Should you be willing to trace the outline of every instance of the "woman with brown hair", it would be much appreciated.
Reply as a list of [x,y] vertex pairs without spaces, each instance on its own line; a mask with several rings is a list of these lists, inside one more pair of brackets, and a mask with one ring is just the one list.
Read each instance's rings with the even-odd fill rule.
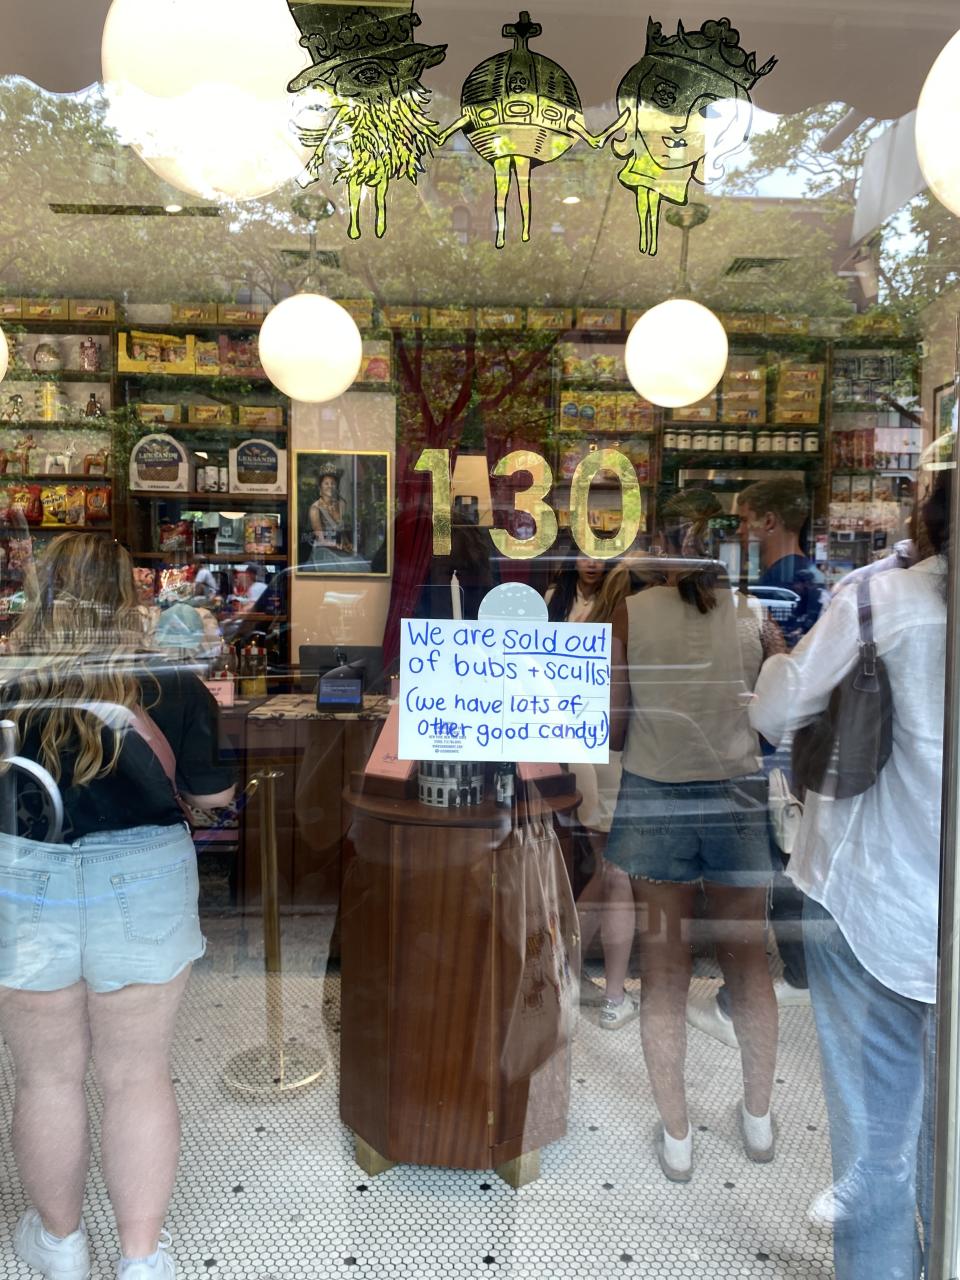
[[[635,927],[635,910],[628,877],[603,857],[621,779],[620,752],[611,750],[607,765],[578,764],[571,767],[581,799],[576,818],[586,834],[593,860],[593,870],[576,901],[581,938],[581,951],[585,955],[600,930],[604,955],[604,987],[581,975],[581,1004],[599,1006],[598,1025],[605,1030],[618,1030],[639,1015],[639,1003],[624,990]],[[614,561],[593,559],[571,550],[545,594],[550,619],[557,621],[602,623],[611,621],[620,603],[633,588],[631,573]]]
[[91,1261],[81,1212],[90,1148],[83,1080],[92,1054],[103,1099],[101,1138],[103,1172],[116,1217],[122,1253],[116,1274],[123,1280],[172,1280],[176,1267],[159,1242],[177,1167],[180,1126],[168,1065],[176,1018],[191,966],[204,950],[197,909],[197,858],[176,790],[200,808],[228,804],[234,795],[230,774],[218,765],[216,705],[195,675],[148,658],[130,558],[120,545],[97,533],[68,533],[54,539],[37,565],[37,585],[11,639],[11,656],[2,671],[0,714],[18,727],[21,754],[44,766],[60,788],[64,810],[63,843],[46,842],[42,813],[23,798],[27,834],[0,833],[0,1029],[14,1060],[17,1082],[11,1138],[29,1205],[15,1231],[17,1256],[51,1280],[87,1280]]
[[652,1091],[662,1120],[654,1144],[665,1177],[683,1183],[692,1177],[692,1138],[683,1077],[686,1047],[685,1011],[693,958],[691,929],[701,892],[706,900],[706,915],[732,999],[732,1015],[742,1054],[744,1096],[736,1117],[747,1157],[765,1163],[775,1155],[775,1134],[770,1108],[777,1042],[777,1010],[766,955],[766,894],[771,874],[766,822],[765,781],[760,769],[758,740],[747,719],[747,704],[762,658],[759,622],[744,599],[735,596],[719,563],[707,557],[709,521],[722,512],[711,494],[694,490],[679,493],[664,506],[663,558],[650,561],[656,582],[622,602],[613,620],[612,747],[623,747],[623,777],[606,858],[629,874],[644,926],[641,936],[641,1035]]

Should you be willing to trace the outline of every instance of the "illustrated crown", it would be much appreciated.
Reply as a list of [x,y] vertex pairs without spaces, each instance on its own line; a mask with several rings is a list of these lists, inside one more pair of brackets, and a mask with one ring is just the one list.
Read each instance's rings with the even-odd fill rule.
[[421,24],[420,16],[412,11],[395,12],[397,5],[390,5],[394,13],[363,6],[338,11],[327,4],[292,4],[291,8],[303,35],[300,43],[308,48],[315,62],[330,58],[346,60],[375,54],[378,49],[388,50],[410,44],[414,29]]
[[677,58],[693,62],[740,85],[744,90],[749,91],[761,77],[770,73],[778,61],[773,56],[758,70],[755,52],[746,52],[740,45],[740,35],[727,17],[705,21],[699,31],[688,33],[679,20],[676,35],[664,37],[661,24],[650,17],[648,21],[646,54]]

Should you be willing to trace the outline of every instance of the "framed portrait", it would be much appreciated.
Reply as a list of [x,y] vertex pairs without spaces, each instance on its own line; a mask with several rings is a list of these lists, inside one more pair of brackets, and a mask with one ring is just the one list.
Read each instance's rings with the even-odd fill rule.
[[294,452],[293,501],[293,525],[295,541],[292,558],[297,576],[346,576],[387,577],[392,573],[393,531],[391,458],[388,452],[303,450]]
[[934,436],[938,437],[952,428],[956,414],[956,385],[954,380],[934,388],[933,422]]

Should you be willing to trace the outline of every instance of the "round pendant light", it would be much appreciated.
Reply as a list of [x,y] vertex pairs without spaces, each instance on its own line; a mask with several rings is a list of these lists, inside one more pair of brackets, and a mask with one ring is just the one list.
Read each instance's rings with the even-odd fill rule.
[[102,34],[102,71],[110,124],[156,174],[177,189],[205,199],[249,199],[267,194],[298,174],[308,156],[290,127],[292,99],[285,86],[306,62],[285,0],[126,0],[113,0]]
[[915,122],[916,147],[920,168],[932,192],[943,205],[955,214],[960,215],[960,155],[955,141],[960,119],[960,32],[957,32],[941,51],[928,74],[919,98]]
[[702,399],[716,387],[725,369],[728,356],[728,340],[722,325],[714,313],[694,300],[676,298],[660,303],[644,313],[633,326],[626,343],[625,362],[628,378],[638,393],[657,405],[674,408],[690,405]]
[[2,329],[0,329],[0,381],[2,381],[7,372],[9,364],[9,348],[6,336]]
[[350,387],[359,373],[362,357],[362,338],[353,317],[334,300],[315,293],[301,293],[282,301],[269,312],[260,330],[259,349],[261,364],[275,386],[292,399],[316,403],[335,399]]

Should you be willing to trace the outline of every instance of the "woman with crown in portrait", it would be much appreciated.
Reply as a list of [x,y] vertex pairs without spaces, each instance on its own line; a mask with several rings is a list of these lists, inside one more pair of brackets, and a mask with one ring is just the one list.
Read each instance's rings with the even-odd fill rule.
[[360,237],[360,203],[364,188],[373,188],[375,205],[375,234],[382,238],[386,229],[386,198],[390,180],[405,177],[415,184],[425,158],[439,142],[439,126],[425,114],[430,95],[419,80],[424,70],[444,60],[446,47],[415,43],[412,34],[421,21],[409,2],[374,9],[360,6],[351,8],[289,0],[291,12],[302,33],[301,43],[309,52],[313,63],[290,82],[289,91],[302,96],[296,124],[301,142],[316,149],[298,182],[305,187],[320,179],[328,146],[336,149],[338,168],[334,180],[347,184],[350,208],[349,237]]
[[619,117],[615,128],[626,132],[612,142],[614,153],[626,162],[618,175],[620,183],[635,193],[640,229],[640,252],[653,256],[657,251],[661,202],[686,205],[690,180],[704,184],[724,176],[724,161],[743,149],[749,138],[753,112],[750,90],[777,64],[773,57],[758,69],[755,55],[740,48],[740,35],[727,18],[706,21],[697,32],[687,32],[679,21],[676,35],[664,37],[660,23],[649,19],[644,57],[626,72],[618,88]]

